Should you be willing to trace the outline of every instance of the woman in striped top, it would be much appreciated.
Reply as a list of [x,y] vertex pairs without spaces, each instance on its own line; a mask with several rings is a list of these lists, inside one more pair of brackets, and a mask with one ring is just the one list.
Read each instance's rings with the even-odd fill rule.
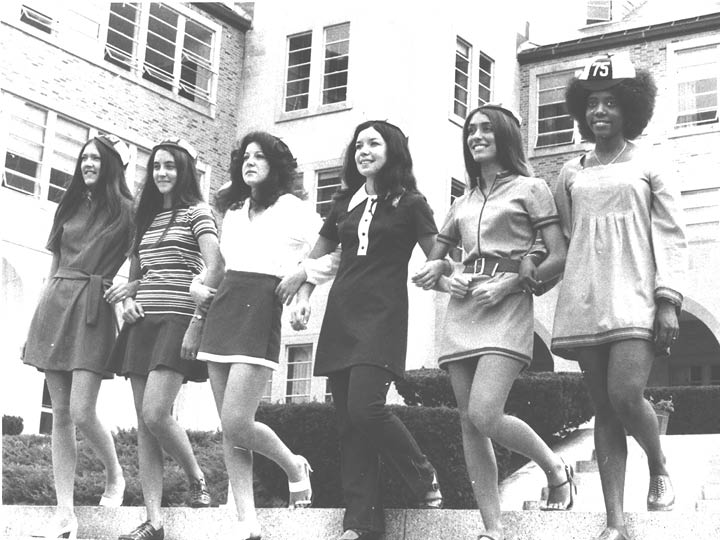
[[138,448],[141,483],[148,519],[129,534],[119,536],[121,540],[161,540],[164,534],[161,507],[163,471],[163,450],[173,457],[183,468],[190,481],[190,507],[208,507],[211,500],[202,474],[185,432],[171,415],[172,406],[183,383],[188,380],[199,382],[208,379],[205,364],[194,359],[204,322],[189,293],[191,279],[206,266],[208,276],[221,276],[224,269],[215,222],[210,207],[203,202],[195,166],[196,152],[187,142],[177,139],[163,142],[154,147],[149,159],[148,174],[138,203],[135,238],[131,258],[130,281],[139,280],[136,296],[125,298],[123,319],[126,323],[113,355],[115,371],[131,380],[138,422]]

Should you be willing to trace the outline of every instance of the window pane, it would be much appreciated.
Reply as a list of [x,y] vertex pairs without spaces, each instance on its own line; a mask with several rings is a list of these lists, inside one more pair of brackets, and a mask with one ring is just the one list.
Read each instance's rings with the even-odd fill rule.
[[310,400],[310,392],[312,373],[312,345],[300,345],[287,347],[287,356],[288,360],[287,369],[286,396],[286,403],[292,403],[305,402]]
[[567,111],[564,95],[566,85],[575,72],[566,71],[542,76],[538,78],[538,126],[536,142],[536,147],[540,147],[574,143],[574,121]]
[[[341,25],[325,28],[324,72],[323,83],[322,104],[338,103],[347,100],[347,78],[349,62],[349,22]],[[331,73],[335,75],[329,77]]]
[[464,118],[469,108],[470,80],[470,59],[471,49],[470,45],[457,38],[456,45],[454,83],[454,99],[453,110],[456,115]]
[[27,6],[22,6],[21,9],[20,20],[25,23],[46,33],[51,34],[52,30],[53,18]]
[[316,210],[324,220],[329,213],[331,208],[333,194],[341,187],[340,173],[339,169],[317,171],[316,206]]
[[138,5],[131,3],[111,3],[105,52],[105,60],[110,62],[124,69],[129,70],[133,63],[136,51],[137,37]]
[[285,111],[290,111],[306,109],[309,101],[310,63],[311,55],[312,35],[310,31],[306,33],[294,36],[288,38],[288,65],[286,74]]
[[138,194],[141,190],[146,178],[148,161],[149,160],[150,152],[140,148],[136,148],[136,158],[134,176],[132,174],[128,174],[127,178],[128,185],[134,195]]
[[174,73],[174,61],[177,33],[178,14],[162,4],[152,3],[150,7],[150,17],[148,23],[147,45],[145,57],[143,78],[147,79],[167,89],[171,89]]
[[5,162],[5,177],[4,186],[35,196],[41,196],[39,180],[40,180],[42,168],[41,163],[44,156],[44,145],[47,116],[47,111],[32,105],[19,99],[8,97],[11,102],[12,115],[8,127],[8,134]]

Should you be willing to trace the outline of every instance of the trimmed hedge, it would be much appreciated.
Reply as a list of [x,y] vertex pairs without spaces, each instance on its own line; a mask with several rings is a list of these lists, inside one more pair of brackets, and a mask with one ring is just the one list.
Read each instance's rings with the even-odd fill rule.
[[24,428],[24,423],[22,418],[18,416],[3,415],[2,420],[2,435],[17,435],[21,434]]
[[672,398],[675,410],[670,415],[667,434],[689,434],[720,433],[720,386],[676,386],[672,387],[655,387],[646,389],[645,397],[652,397],[656,400]]
[[[578,373],[525,373],[516,380],[510,392],[506,406],[506,412],[523,419],[546,441],[556,434],[579,426],[589,420],[594,414],[590,398],[582,379],[582,375]],[[448,373],[439,369],[422,369],[408,371],[404,380],[395,382],[398,392],[408,405],[440,406],[457,407]]]
[[[261,405],[256,418],[274,428],[280,437],[289,443],[292,450],[307,457],[314,469],[313,480],[316,507],[339,507],[343,506],[339,474],[339,445],[334,423],[334,412],[331,404],[312,403],[300,405]],[[447,508],[474,508],[475,504],[465,468],[457,411],[446,407],[434,408],[392,406],[393,410],[416,438],[420,446],[437,469]],[[3,504],[55,505],[49,436],[3,436]],[[222,455],[221,434],[216,432],[189,432],[191,442],[215,502],[225,502],[227,494],[227,478]],[[104,475],[101,464],[84,440],[80,439],[78,446],[78,465],[75,486],[75,502],[79,505],[96,505],[104,488]],[[255,488],[256,504],[261,507],[286,505],[287,497],[287,480],[283,471],[273,462],[256,454],[255,463]],[[116,449],[128,483],[125,504],[142,505],[142,497],[138,474],[135,430],[119,431],[116,440]],[[167,459],[164,480],[163,506],[183,506],[187,499],[187,482],[182,471],[171,459]],[[407,499],[404,486],[393,473],[385,470],[385,506],[390,507],[412,507],[415,502]],[[508,475],[512,465],[510,452],[497,446],[496,451],[501,479]]]
[[[509,394],[506,411],[525,420],[546,441],[554,434],[579,426],[594,415],[591,400],[580,373],[525,373],[516,380]],[[720,386],[675,386],[671,387],[653,387],[645,389],[645,396],[656,400],[672,398],[676,410],[670,416],[667,434],[687,434],[720,433]],[[408,405],[442,406],[453,407],[457,406],[448,375],[445,371],[437,369],[421,369],[407,372],[404,380],[396,382],[396,388]],[[546,413],[553,410],[552,415]]]

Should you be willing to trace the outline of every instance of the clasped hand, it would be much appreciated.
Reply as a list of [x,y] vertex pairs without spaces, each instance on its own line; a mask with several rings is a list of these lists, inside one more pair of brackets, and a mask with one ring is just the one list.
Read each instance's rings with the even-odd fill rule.
[[497,304],[509,294],[520,291],[517,278],[514,274],[499,274],[492,277],[488,277],[477,274],[455,274],[449,281],[449,291],[451,295],[457,298],[465,298],[469,292],[479,306],[493,306]]

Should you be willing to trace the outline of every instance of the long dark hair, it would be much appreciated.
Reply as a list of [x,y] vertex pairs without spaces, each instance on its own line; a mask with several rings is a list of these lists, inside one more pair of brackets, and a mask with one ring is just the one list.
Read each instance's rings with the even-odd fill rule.
[[253,142],[259,145],[269,164],[269,170],[268,177],[256,187],[256,192],[253,202],[263,208],[267,208],[273,205],[282,194],[293,193],[303,198],[304,193],[302,189],[295,189],[295,172],[297,168],[297,162],[287,145],[279,138],[269,133],[262,131],[254,131],[245,135],[240,142],[239,147],[231,152],[230,174],[231,182],[229,186],[224,186],[216,193],[215,203],[219,211],[223,213],[231,206],[238,202],[243,202],[251,197],[252,189],[243,179],[242,171],[244,156],[248,146]]
[[132,196],[127,186],[125,178],[125,170],[118,155],[94,138],[87,141],[79,152],[73,176],[57,207],[55,214],[48,244],[54,246],[59,239],[61,229],[64,223],[73,216],[86,196],[89,189],[83,178],[82,169],[82,156],[89,144],[93,143],[99,153],[101,160],[100,172],[96,184],[90,189],[92,198],[95,203],[91,214],[90,223],[94,222],[101,214],[105,214],[104,229],[103,234],[110,234],[120,227],[125,220],[126,215],[131,211]]
[[171,154],[175,162],[177,177],[176,183],[171,193],[173,214],[166,228],[166,230],[173,224],[178,209],[185,208],[204,201],[199,184],[199,178],[194,161],[187,152],[175,146],[160,144],[153,148],[148,160],[145,180],[139,198],[136,211],[136,225],[133,246],[133,251],[137,252],[143,236],[150,226],[156,215],[163,210],[163,197],[153,180],[155,155],[160,149],[165,150]]
[[497,159],[501,166],[512,173],[523,176],[532,176],[532,171],[525,154],[521,131],[515,118],[493,106],[485,107],[481,106],[471,111],[467,116],[464,123],[462,134],[463,155],[465,166],[471,189],[477,186],[481,176],[481,165],[474,160],[467,143],[469,132],[469,125],[474,115],[479,112],[487,116],[490,121],[494,135],[497,152]]
[[401,193],[403,189],[413,192],[417,192],[417,184],[413,171],[413,164],[406,136],[397,126],[381,120],[370,120],[357,125],[352,138],[345,151],[342,177],[345,185],[335,194],[335,198],[342,198],[350,196],[361,186],[365,183],[366,179],[358,170],[355,160],[356,145],[359,133],[366,129],[373,128],[381,135],[386,145],[386,162],[377,175],[375,181],[375,189],[379,198],[383,199]]

